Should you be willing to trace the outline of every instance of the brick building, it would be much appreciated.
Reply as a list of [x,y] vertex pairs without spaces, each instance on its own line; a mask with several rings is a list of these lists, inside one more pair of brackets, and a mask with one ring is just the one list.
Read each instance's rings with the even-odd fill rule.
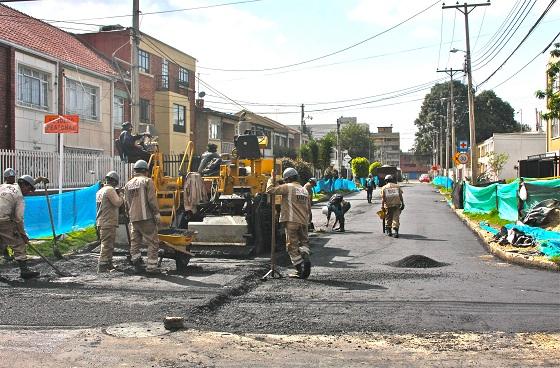
[[80,132],[76,134],[66,134],[64,140],[65,151],[111,154],[113,146],[112,142],[111,119],[112,102],[111,93],[116,73],[111,64],[86,46],[73,35],[4,5],[0,6],[0,149],[10,149],[44,151],[56,152],[59,138],[57,134],[43,134],[44,119],[46,114],[78,114],[80,118]]
[[[195,141],[195,105],[194,90],[196,59],[142,32],[141,37],[138,63],[140,68],[139,84],[140,94],[140,122],[131,122],[140,131],[144,131],[148,125],[155,127],[159,136],[160,149],[165,153],[182,153],[188,140]],[[130,90],[131,36],[131,29],[120,29],[77,35],[84,43],[103,55],[115,65],[121,77],[115,84],[113,124],[115,131],[115,135],[119,135],[122,122],[130,120],[130,99],[127,91]]]

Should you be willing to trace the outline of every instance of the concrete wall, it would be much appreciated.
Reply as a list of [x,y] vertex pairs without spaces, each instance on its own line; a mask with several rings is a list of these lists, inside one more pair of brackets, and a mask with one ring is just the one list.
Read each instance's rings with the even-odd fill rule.
[[110,155],[113,142],[111,114],[112,105],[113,101],[111,91],[111,82],[70,68],[65,68],[64,73],[66,78],[92,86],[97,87],[99,92],[98,99],[99,103],[98,110],[98,118],[95,120],[89,120],[80,116],[79,130],[79,134],[66,134],[64,138],[64,143],[65,147],[81,149],[92,149],[100,152],[106,155]]
[[[18,65],[21,64],[46,73],[49,75],[48,82],[48,110],[24,106],[18,103],[16,97],[15,118],[15,149],[24,150],[36,150],[53,152],[57,150],[57,134],[44,134],[43,131],[44,118],[45,114],[57,114],[58,92],[56,84],[57,80],[56,63],[17,51],[15,53],[15,66],[13,73],[15,80],[17,80]],[[17,94],[17,82],[15,89]]]

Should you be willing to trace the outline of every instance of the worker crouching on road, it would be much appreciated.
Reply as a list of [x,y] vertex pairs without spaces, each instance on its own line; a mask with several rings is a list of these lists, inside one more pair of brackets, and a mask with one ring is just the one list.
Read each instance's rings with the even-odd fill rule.
[[280,185],[275,185],[271,177],[267,184],[267,193],[282,196],[282,201],[279,221],[284,223],[286,234],[286,243],[287,251],[293,264],[297,272],[289,276],[304,279],[309,277],[311,270],[310,254],[308,234],[308,228],[310,207],[309,192],[298,183],[298,172],[293,168],[289,168],[283,171],[283,176],[285,183]]
[[[338,232],[345,232],[345,213],[350,209],[351,205],[350,203],[344,200],[342,194],[337,193],[332,196],[329,200],[327,207],[327,221],[326,226],[328,227],[329,225],[331,213],[335,213],[335,221],[333,225],[333,231]],[[337,222],[339,225],[339,227],[335,229]]]
[[309,180],[304,186],[304,187],[307,191],[309,195],[309,200],[310,204],[309,209],[309,218],[308,231],[314,231],[315,229],[312,219],[312,213],[311,209],[313,202],[313,196],[314,190],[312,189],[316,186],[317,182],[317,179],[312,177]]
[[385,180],[386,184],[381,188],[382,208],[386,213],[385,217],[386,223],[386,233],[388,236],[392,236],[394,230],[394,237],[399,238],[399,220],[401,211],[404,210],[404,202],[401,187],[396,183],[396,179],[391,175],[386,175]]
[[125,186],[125,198],[128,208],[131,227],[131,246],[130,248],[131,260],[138,274],[144,270],[144,263],[141,256],[142,241],[147,242],[147,263],[146,272],[152,274],[156,274],[160,272],[157,266],[159,241],[158,234],[158,226],[160,222],[160,215],[156,195],[155,187],[153,181],[147,177],[148,169],[147,161],[139,160],[134,165],[134,169],[135,173],[133,178],[129,180]]
[[101,243],[101,248],[97,272],[102,273],[111,271],[115,269],[112,259],[118,224],[118,219],[119,209],[124,202],[115,189],[118,185],[119,181],[119,175],[114,171],[110,171],[105,178],[105,185],[96,193],[96,226],[98,226]]
[[0,184],[0,247],[3,251],[6,246],[10,245],[14,252],[15,258],[20,268],[20,275],[23,279],[27,279],[39,276],[39,272],[30,270],[27,264],[27,254],[26,250],[29,239],[24,228],[24,201],[23,196],[35,191],[35,181],[30,175],[24,175],[18,179],[17,184]]

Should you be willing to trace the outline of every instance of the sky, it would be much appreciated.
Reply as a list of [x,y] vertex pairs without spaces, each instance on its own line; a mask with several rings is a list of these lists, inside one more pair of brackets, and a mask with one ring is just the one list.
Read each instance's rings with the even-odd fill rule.
[[[196,58],[200,81],[196,90],[206,92],[206,106],[220,111],[235,112],[243,108],[265,115],[284,124],[299,124],[301,104],[305,105],[306,125],[335,123],[339,116],[357,117],[358,122],[369,124],[372,132],[378,127],[392,125],[401,135],[401,148],[404,152],[413,146],[415,129],[414,120],[418,115],[424,97],[438,80],[448,80],[448,75],[436,71],[444,68],[463,69],[464,52],[449,53],[451,49],[465,50],[464,15],[455,9],[442,9],[442,2],[430,0],[266,0],[243,2],[239,0],[140,0],[140,30]],[[492,0],[491,5],[475,7],[469,16],[474,86],[478,92],[491,89],[516,110],[516,119],[535,129],[536,109],[542,110],[545,104],[534,97],[535,91],[545,87],[545,71],[549,53],[543,51],[560,31],[560,6],[555,4],[531,34],[511,57],[490,79],[486,80],[511,54],[552,0]],[[97,31],[98,25],[117,24],[131,26],[131,17],[114,17],[132,14],[132,0],[98,0],[94,1],[44,0],[8,4],[16,9],[40,19],[59,21],[52,24],[74,33]],[[190,10],[152,14],[148,13],[186,8]],[[460,72],[455,78],[467,82]],[[469,4],[487,2],[467,0]],[[518,71],[536,56],[522,71]]]

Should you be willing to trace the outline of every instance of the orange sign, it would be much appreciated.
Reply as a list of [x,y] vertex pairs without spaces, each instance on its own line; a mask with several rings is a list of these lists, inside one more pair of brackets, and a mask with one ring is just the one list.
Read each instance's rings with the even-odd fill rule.
[[44,133],[79,133],[79,115],[45,115]]

